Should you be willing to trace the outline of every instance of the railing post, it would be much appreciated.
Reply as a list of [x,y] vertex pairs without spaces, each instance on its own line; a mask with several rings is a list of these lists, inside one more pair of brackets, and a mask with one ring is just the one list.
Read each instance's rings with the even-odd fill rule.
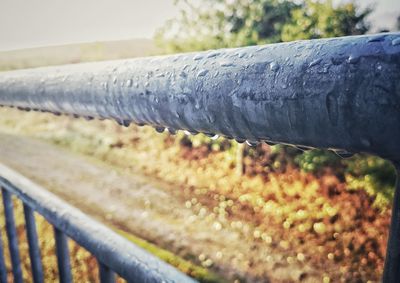
[[2,283],[6,283],[7,281],[7,270],[5,264],[4,253],[3,242],[2,237],[0,232],[0,282]]
[[100,283],[114,283],[115,281],[115,273],[109,268],[105,265],[99,260],[98,261],[99,271]]
[[[16,172],[0,163],[0,186],[19,199],[37,213],[43,216],[53,227],[55,236],[57,263],[61,283],[73,281],[72,279],[68,241],[70,239],[89,252],[101,262],[99,274],[104,282],[113,282],[116,275],[129,282],[188,282],[198,282],[173,267],[126,239],[109,228],[99,223],[40,186]],[[69,213],[61,213],[66,211]]]
[[2,189],[3,202],[4,206],[4,212],[6,225],[6,229],[9,245],[10,254],[12,265],[13,274],[15,283],[22,283],[23,279],[20,261],[20,258],[18,244],[18,235],[16,230],[13,210],[13,206],[11,194],[6,189]]
[[397,176],[395,192],[393,203],[391,221],[388,241],[386,255],[384,271],[383,278],[383,283],[396,283],[400,282],[400,163],[394,162],[395,167],[397,172]]
[[38,237],[36,229],[34,214],[33,210],[29,206],[24,203],[23,208],[24,206],[24,213],[26,228],[27,240],[28,238],[29,251],[33,280],[34,283],[40,283],[44,282],[43,271],[41,259],[40,249],[38,243]]
[[58,266],[60,283],[71,283],[72,281],[71,268],[70,263],[70,259],[68,245],[68,240],[66,235],[60,230],[55,227],[54,228],[55,239],[56,245],[56,253]]

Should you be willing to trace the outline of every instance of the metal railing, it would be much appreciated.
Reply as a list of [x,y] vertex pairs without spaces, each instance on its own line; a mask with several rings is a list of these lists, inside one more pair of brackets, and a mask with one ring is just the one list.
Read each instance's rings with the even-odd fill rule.
[[[92,254],[98,260],[100,282],[115,282],[115,273],[129,282],[196,282],[194,280],[181,273],[171,266],[128,241],[103,225],[95,221],[80,211],[65,202],[43,188],[10,169],[0,164],[0,186],[2,193],[4,209],[6,233],[8,238],[13,278],[13,282],[23,282],[17,231],[15,225],[12,195],[16,196],[23,204],[25,224],[33,282],[37,283],[44,282],[43,270],[35,222],[34,211],[43,216],[54,228],[54,235],[56,246],[56,254],[60,283],[72,282],[72,278],[68,245],[67,245],[69,237]],[[7,270],[5,264],[3,246],[0,236],[0,282],[7,282]]]
[[[179,129],[194,133],[201,132],[211,136],[220,135],[253,144],[262,141],[297,145],[306,148],[325,148],[341,153],[367,152],[389,159],[397,165],[400,161],[400,33],[386,33],[382,34],[301,41],[285,43],[136,59],[90,63],[20,70],[0,73],[0,105],[14,107],[21,109],[79,116],[88,118],[113,119],[125,126],[131,123],[153,125],[159,132],[167,128],[172,131]],[[384,277],[384,282],[400,282],[400,205],[397,191],[395,199]]]

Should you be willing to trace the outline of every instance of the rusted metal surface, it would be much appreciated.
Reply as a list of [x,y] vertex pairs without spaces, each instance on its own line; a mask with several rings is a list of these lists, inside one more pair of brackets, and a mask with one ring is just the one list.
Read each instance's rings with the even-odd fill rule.
[[221,135],[251,142],[268,141],[354,152],[368,152],[394,160],[400,160],[400,33],[383,34],[302,41],[286,43],[137,59],[90,63],[20,70],[0,73],[0,104],[30,109],[83,116],[115,119],[125,126],[131,122],[152,125],[158,128],[181,129],[196,132]]

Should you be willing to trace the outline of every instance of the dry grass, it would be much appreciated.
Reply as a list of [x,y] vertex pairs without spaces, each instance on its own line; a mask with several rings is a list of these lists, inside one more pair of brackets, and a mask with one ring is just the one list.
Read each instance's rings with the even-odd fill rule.
[[[215,229],[228,225],[245,233],[252,233],[254,241],[262,241],[287,255],[285,264],[295,261],[306,261],[313,264],[317,269],[325,270],[324,277],[343,282],[366,281],[379,281],[383,266],[389,219],[389,211],[379,212],[373,205],[374,199],[362,190],[354,191],[347,190],[347,184],[328,171],[319,177],[309,173],[303,173],[288,164],[285,170],[268,171],[263,174],[248,174],[238,177],[235,172],[234,159],[228,152],[195,149],[181,144],[181,140],[167,134],[156,134],[152,128],[131,126],[123,129],[110,121],[95,121],[87,122],[82,119],[59,118],[35,113],[18,113],[20,120],[13,119],[14,110],[7,110],[9,119],[4,122],[15,131],[46,139],[84,154],[94,156],[118,167],[154,176],[183,188],[174,192],[178,198],[184,198],[188,206],[200,215],[205,213],[215,219]],[[257,270],[258,266],[254,263],[249,265],[248,270],[256,274],[262,274],[262,270]],[[265,154],[270,155],[274,153],[267,148]]]

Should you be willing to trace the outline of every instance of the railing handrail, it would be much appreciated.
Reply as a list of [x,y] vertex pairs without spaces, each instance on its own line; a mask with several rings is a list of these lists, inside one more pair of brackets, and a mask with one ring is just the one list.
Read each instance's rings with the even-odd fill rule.
[[197,282],[183,274],[171,266],[124,238],[105,226],[94,220],[45,189],[11,169],[0,163],[0,187],[19,198],[22,202],[33,210],[39,213],[57,229],[75,241],[90,252],[102,263],[125,279],[129,282]]
[[182,129],[195,133],[217,134],[243,141],[257,142],[263,140],[313,147],[355,152],[369,152],[393,160],[400,160],[400,32],[383,34],[302,41],[165,56],[37,68],[5,72],[0,72],[0,104],[29,109],[76,115],[88,117],[111,118],[125,125],[131,122],[152,125],[159,128]]

